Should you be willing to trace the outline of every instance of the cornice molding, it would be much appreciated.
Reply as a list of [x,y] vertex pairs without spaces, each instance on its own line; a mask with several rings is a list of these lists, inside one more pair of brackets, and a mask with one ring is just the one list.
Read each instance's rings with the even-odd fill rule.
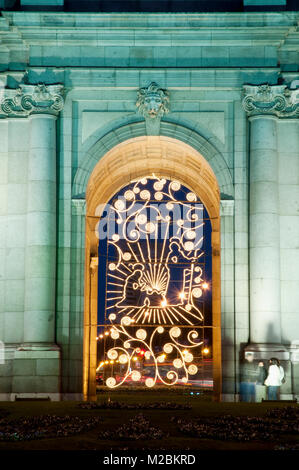
[[48,114],[57,116],[64,106],[63,91],[64,87],[60,84],[46,86],[44,83],[36,85],[20,85],[18,89],[3,89],[0,93],[0,117],[26,117],[33,114]]
[[248,116],[263,115],[273,115],[279,117],[299,117],[299,90],[289,90],[286,85],[273,85],[265,84],[263,85],[243,85],[243,94],[242,105]]

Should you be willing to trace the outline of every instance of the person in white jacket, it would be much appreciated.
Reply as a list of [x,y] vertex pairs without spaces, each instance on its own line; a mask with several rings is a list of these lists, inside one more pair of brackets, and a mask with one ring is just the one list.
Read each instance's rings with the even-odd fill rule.
[[269,359],[269,364],[268,375],[265,381],[265,385],[267,386],[268,395],[268,399],[271,400],[278,400],[279,389],[281,384],[284,377],[284,373],[283,369],[280,365],[278,359],[274,358]]

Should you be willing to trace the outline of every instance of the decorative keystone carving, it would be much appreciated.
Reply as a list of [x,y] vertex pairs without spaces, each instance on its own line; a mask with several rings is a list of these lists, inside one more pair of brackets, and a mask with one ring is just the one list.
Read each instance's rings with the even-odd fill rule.
[[290,90],[284,85],[270,85],[269,84],[256,86],[248,85],[243,86],[243,97],[242,104],[244,109],[247,113],[250,116],[262,114],[269,114],[281,117],[297,117],[299,114],[299,90]]
[[136,106],[137,106],[139,113],[143,115],[146,121],[147,133],[149,135],[159,135],[160,125],[160,121],[163,116],[169,112],[169,95],[168,91],[159,87],[157,83],[153,82],[147,87],[138,89]]
[[0,117],[17,117],[15,116],[24,117],[31,115],[43,113],[55,115],[57,116],[64,106],[63,91],[63,85],[52,85],[46,86],[45,84],[31,85],[26,85],[22,84],[17,90],[4,89],[3,97],[0,101]]
[[138,110],[145,118],[148,117],[152,119],[161,118],[165,114],[169,112],[169,94],[167,90],[162,89],[153,81],[149,86],[144,88],[140,88],[138,92],[138,96],[136,104]]

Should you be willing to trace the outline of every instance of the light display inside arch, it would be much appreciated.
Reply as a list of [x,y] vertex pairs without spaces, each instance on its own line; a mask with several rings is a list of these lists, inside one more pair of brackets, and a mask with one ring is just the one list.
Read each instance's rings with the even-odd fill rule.
[[[186,382],[199,371],[195,361],[204,345],[202,328],[205,323],[204,312],[204,288],[208,287],[206,273],[205,237],[207,233],[210,239],[210,222],[204,207],[195,194],[177,181],[157,177],[153,175],[133,182],[121,190],[106,207],[97,229],[99,238],[99,278],[103,280],[103,272],[105,268],[105,285],[100,280],[99,297],[99,324],[109,328],[109,337],[104,338],[106,346],[100,365],[110,364],[109,373],[104,382],[109,388],[114,388],[130,381],[152,387],[156,384],[173,385]],[[143,366],[141,369],[138,358],[142,357]]]

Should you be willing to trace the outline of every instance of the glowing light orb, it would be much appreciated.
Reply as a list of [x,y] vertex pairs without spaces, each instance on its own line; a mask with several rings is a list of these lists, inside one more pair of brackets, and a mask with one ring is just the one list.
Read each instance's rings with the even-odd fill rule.
[[162,300],[161,303],[161,307],[163,307],[163,308],[167,306],[167,300]]
[[163,355],[158,356],[157,361],[158,359],[158,362],[162,363],[165,359],[165,355],[161,354]]
[[173,350],[173,346],[170,344],[168,343],[164,345],[163,349],[166,354],[170,354]]
[[110,334],[112,339],[118,339],[120,335],[119,335],[118,331],[113,329],[112,331],[111,329],[111,334]]
[[138,238],[138,232],[136,230],[132,230],[130,233],[130,237],[135,239]]
[[106,384],[109,388],[113,388],[116,384],[116,379],[114,377],[110,377],[106,380]]
[[130,342],[126,341],[124,342],[124,346],[127,350],[128,349],[131,347]]
[[139,214],[136,218],[138,224],[142,225],[146,223],[147,222],[147,218],[145,214]]
[[150,199],[150,192],[147,190],[142,190],[140,193],[140,198],[144,200],[146,200]]
[[188,367],[188,371],[190,375],[195,375],[197,373],[198,369],[196,365],[192,364]]
[[157,191],[158,191],[162,190],[165,183],[162,182],[162,181],[158,181],[154,183],[153,188]]
[[147,378],[145,381],[145,385],[150,388],[154,386],[155,384],[155,383],[154,379],[150,378]]
[[114,263],[110,263],[109,266],[109,270],[114,271],[116,268],[116,264]]
[[142,329],[138,329],[136,333],[136,337],[141,340],[145,340],[147,336],[147,334],[146,330]]
[[126,261],[129,261],[130,260],[132,256],[131,253],[127,252],[126,251],[123,255],[123,259]]
[[201,282],[201,278],[202,277],[198,276],[194,278],[194,282],[197,284]]
[[196,235],[197,234],[193,231],[187,231],[186,234],[186,238],[188,238],[190,240],[194,239]]
[[173,203],[169,202],[166,204],[166,208],[169,210],[172,210],[174,206]]
[[159,201],[161,201],[163,198],[163,193],[161,192],[156,192],[154,195],[155,199]]
[[202,293],[202,290],[199,288],[194,288],[192,291],[193,296],[196,298],[197,298],[201,297]]
[[114,203],[114,206],[116,209],[121,211],[122,210],[125,208],[125,204],[124,201],[123,201],[119,199]]
[[128,358],[126,354],[121,354],[119,357],[119,362],[122,364],[126,364],[128,362]]
[[152,233],[155,231],[156,227],[154,223],[150,222],[148,223],[147,223],[145,227],[147,232]]
[[170,336],[174,337],[175,338],[179,337],[181,334],[181,329],[179,327],[175,326],[176,327],[172,327],[170,331]]
[[134,192],[131,190],[127,190],[124,194],[124,196],[126,200],[130,200],[134,199]]
[[188,380],[187,377],[184,377],[180,380],[184,383],[187,383]]
[[178,191],[181,187],[181,184],[180,183],[176,181],[172,181],[170,184],[170,188],[174,191]]
[[118,242],[120,238],[118,234],[113,234],[112,236],[112,240],[117,242],[117,240]]
[[141,191],[140,190],[138,187],[135,187],[133,190],[134,193],[137,194]]
[[179,369],[179,368],[183,367],[183,362],[181,361],[182,360],[178,358],[174,360],[173,363],[174,367]]
[[160,325],[157,329],[157,331],[160,335],[161,334],[164,332],[164,328],[161,326]]
[[140,182],[142,182],[140,183],[144,185],[147,184],[147,178],[142,178]]
[[190,251],[194,249],[194,243],[190,241],[186,242],[185,241],[184,248],[188,251]]
[[146,351],[144,355],[146,357],[144,358],[148,360],[149,358],[150,360],[151,354],[149,351]]
[[208,289],[209,288],[209,284],[206,282],[205,281],[202,285],[203,290],[204,289]]
[[124,316],[121,320],[121,324],[126,325],[124,326],[129,326],[131,323],[131,318],[127,316]]
[[116,314],[113,313],[109,315],[109,320],[112,321],[116,319]]
[[140,380],[141,376],[140,372],[136,370],[133,370],[131,374],[131,376],[132,380],[136,382]]
[[185,354],[184,357],[185,362],[192,362],[193,358],[193,354],[189,352]]
[[175,377],[175,373],[173,371],[169,371],[166,376],[169,380],[173,380]]
[[186,198],[189,202],[193,202],[197,200],[197,199],[196,195],[192,192],[188,192],[190,193],[187,193]]
[[187,311],[191,311],[192,307],[192,305],[191,304],[187,304],[186,306],[185,304],[185,308]]
[[118,354],[116,350],[112,349],[110,349],[107,354],[108,358],[113,360],[117,358],[118,356]]
[[179,294],[179,298],[182,300],[186,299],[185,298],[185,294],[186,293],[182,292]]

